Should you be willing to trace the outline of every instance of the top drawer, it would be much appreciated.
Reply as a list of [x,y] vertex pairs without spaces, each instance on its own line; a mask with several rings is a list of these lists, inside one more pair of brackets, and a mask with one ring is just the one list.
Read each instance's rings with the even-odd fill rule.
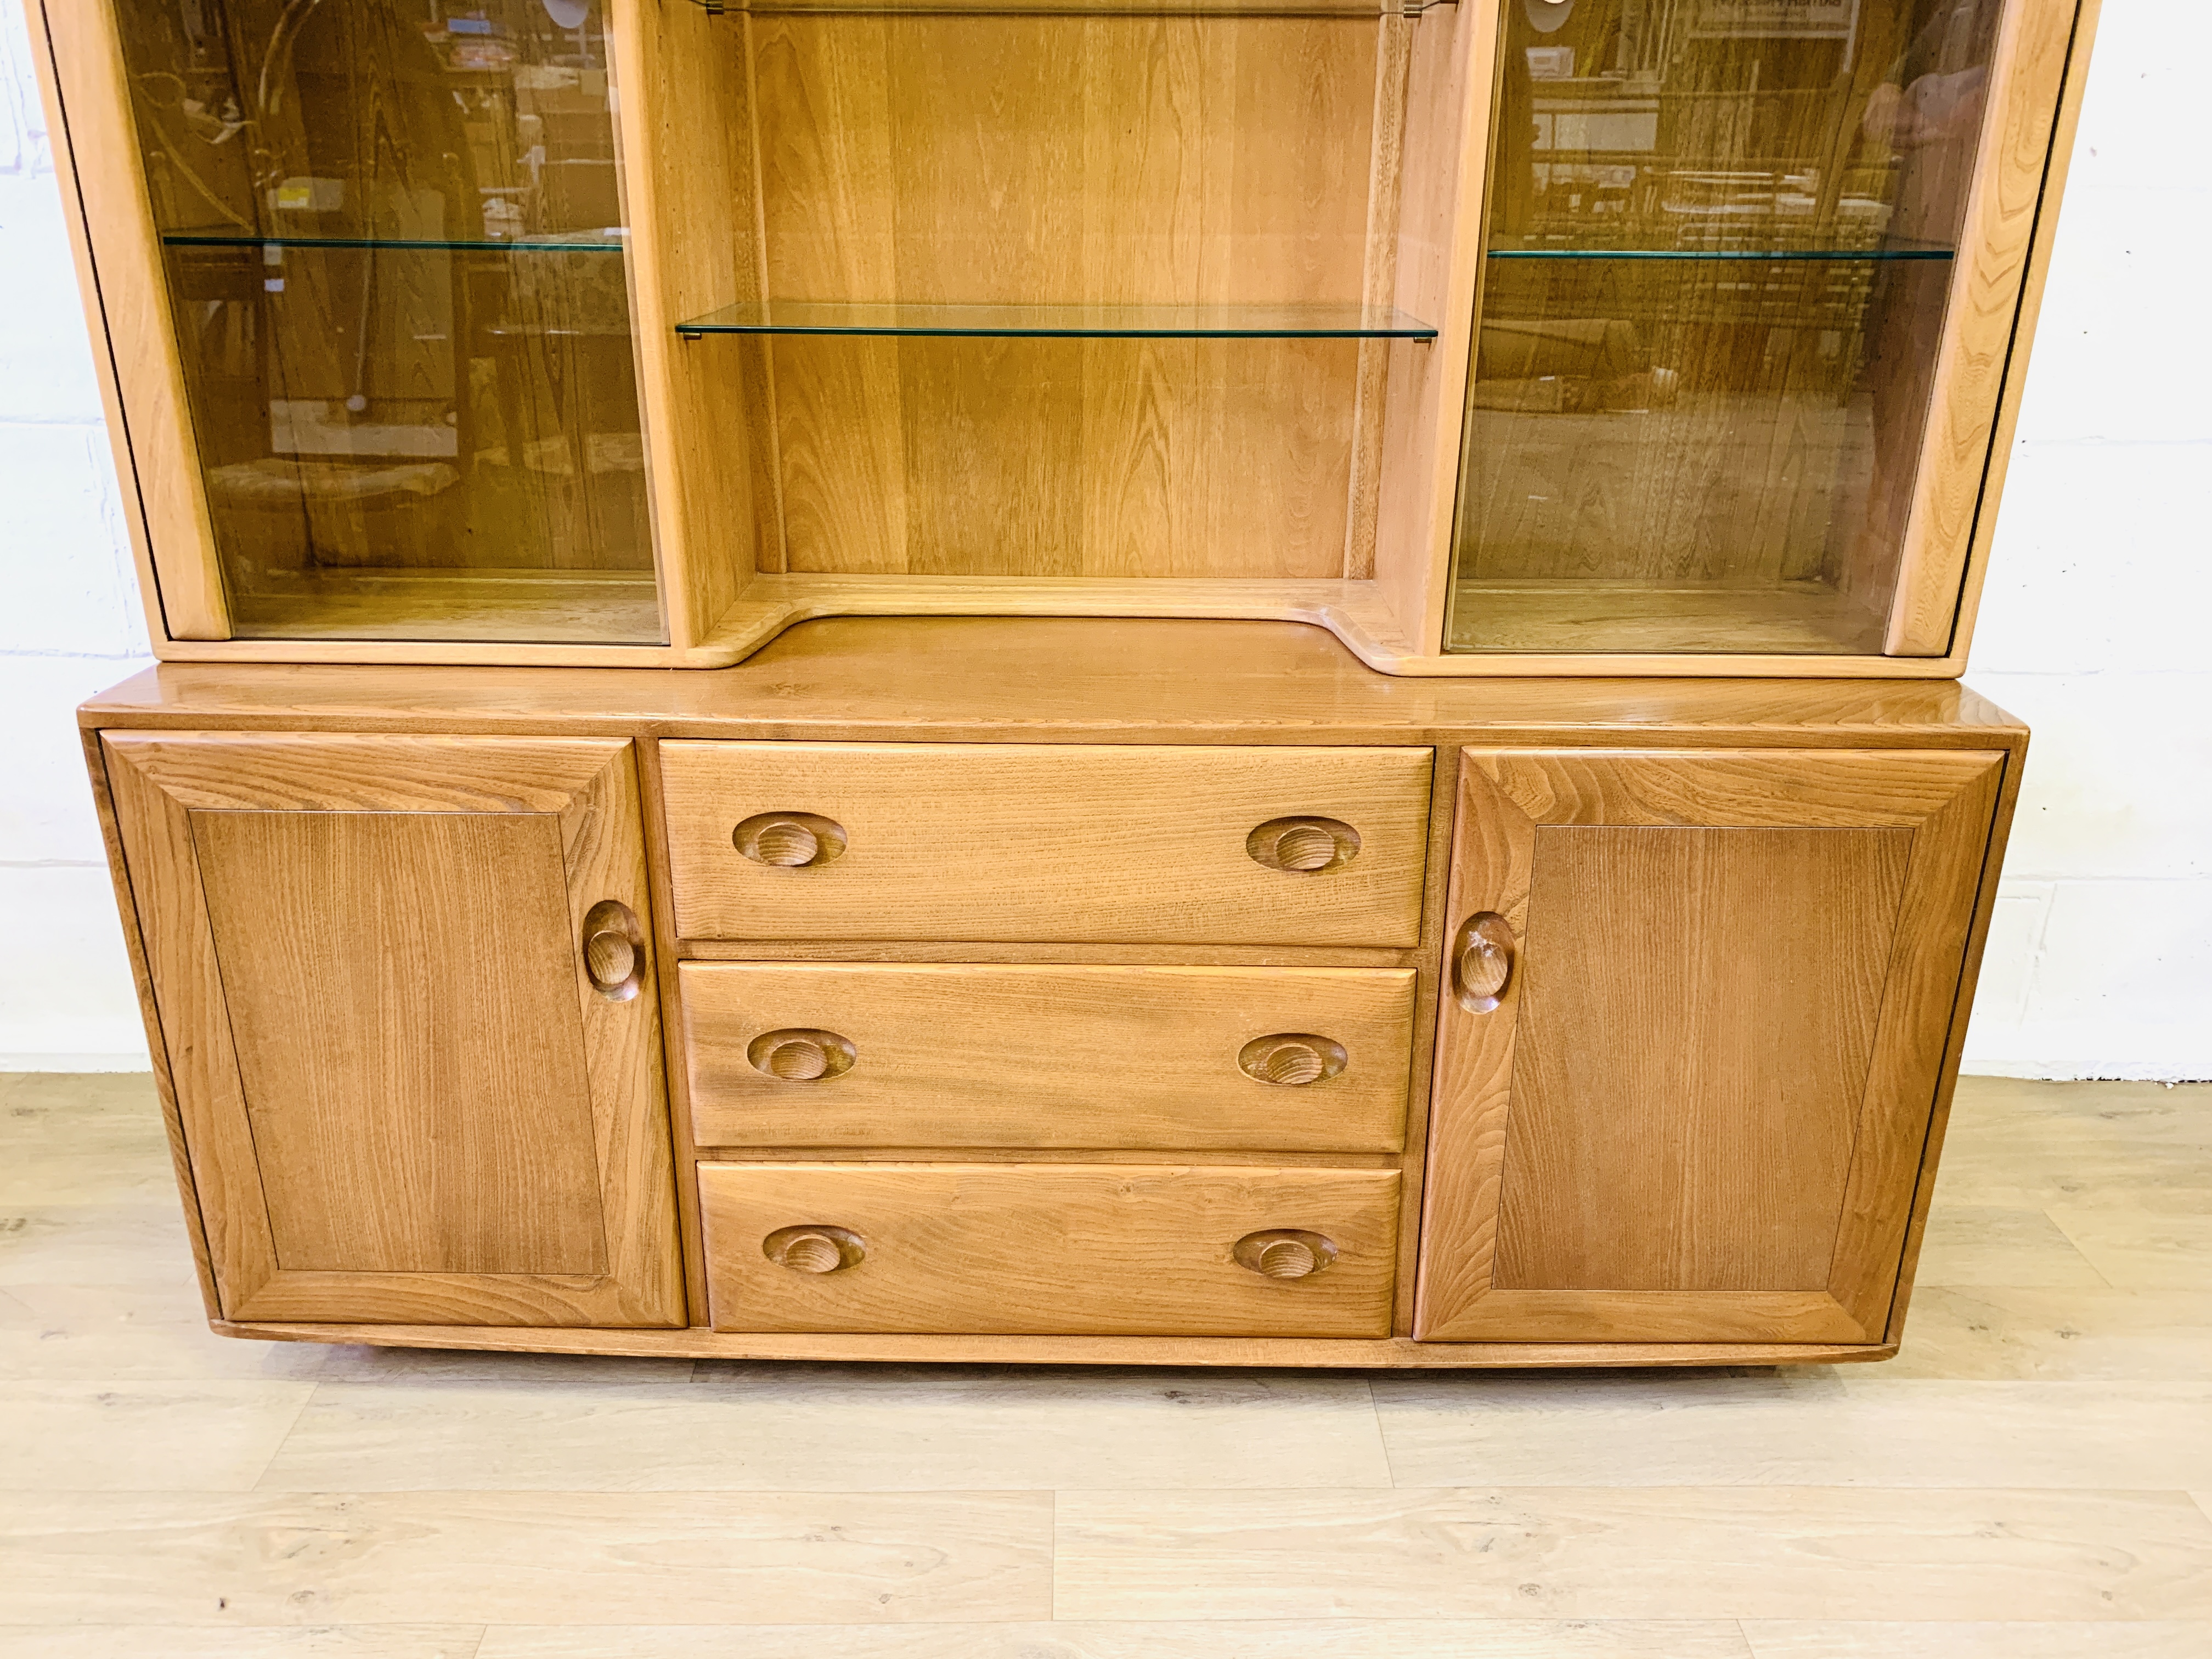
[[1302,945],[1409,946],[1418,941],[1431,764],[1428,749],[749,743],[671,740],[660,745],[677,928],[686,938]]

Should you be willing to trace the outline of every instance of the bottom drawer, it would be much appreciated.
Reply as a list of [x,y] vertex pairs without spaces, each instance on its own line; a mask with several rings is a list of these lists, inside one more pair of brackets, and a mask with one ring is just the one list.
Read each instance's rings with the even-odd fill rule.
[[714,1328],[731,1331],[1359,1337],[1389,1334],[1401,1176],[1392,1170],[1114,1165],[705,1164],[698,1167]]

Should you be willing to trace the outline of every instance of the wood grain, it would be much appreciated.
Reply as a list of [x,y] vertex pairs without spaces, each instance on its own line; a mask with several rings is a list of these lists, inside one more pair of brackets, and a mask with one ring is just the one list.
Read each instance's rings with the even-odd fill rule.
[[191,823],[278,1268],[366,1273],[602,1275],[608,1268],[582,1034],[575,1005],[560,831],[552,815],[195,811]]
[[[699,1168],[714,1326],[724,1330],[1088,1334],[1381,1335],[1389,1331],[1400,1176],[1393,1170],[1019,1165],[754,1165],[703,1163]],[[1231,1249],[1246,1233],[1282,1226],[1308,1227],[1334,1241],[1340,1253],[1328,1270],[1297,1281],[1273,1279],[1237,1264]],[[866,1260],[831,1274],[792,1273],[763,1258],[761,1241],[777,1228],[827,1222],[849,1228],[868,1242]]]
[[[921,745],[741,744],[672,742],[661,744],[678,933],[689,937],[854,938],[1406,945],[1418,937],[1431,757],[1425,749],[1329,750],[1121,747],[1075,750],[1011,744]],[[849,845],[836,860],[802,871],[774,870],[743,858],[730,843],[734,825],[757,812],[815,811],[845,827]],[[1364,839],[1358,856],[1336,871],[1305,875],[1265,869],[1245,849],[1249,831],[1272,819],[1296,815],[1328,817],[1354,825]]]
[[1688,731],[1702,744],[1996,747],[2025,741],[2020,723],[1957,682],[1901,677],[1801,682],[1678,678],[1655,662],[1648,678],[1405,681],[1375,675],[1325,629],[1281,623],[1006,616],[826,619],[793,629],[737,669],[710,675],[629,671],[576,674],[526,665],[418,673],[399,665],[307,665],[271,676],[246,665],[174,664],[133,678],[84,706],[81,725],[317,725],[331,729],[546,734],[632,733],[645,726],[659,737],[954,742],[982,735],[1036,742],[1408,744],[1451,742],[1679,745]]
[[1812,1220],[1840,1206],[1913,835],[1907,830],[1561,829],[1537,830],[1506,1164],[1495,1283],[1502,1289],[1711,1291],[1809,1290],[1826,1285],[1833,1238]]
[[58,169],[69,184],[65,204],[96,356],[105,360],[103,380],[118,468],[137,506],[131,519],[155,586],[145,594],[155,640],[222,641],[231,635],[210,516],[185,391],[183,369],[138,147],[127,140],[128,72],[112,5],[36,2],[29,20],[42,31],[44,51],[33,51],[49,104]]
[[[592,990],[571,947],[589,905],[610,896],[648,911],[635,772],[627,742],[117,734],[104,744],[137,911],[224,1311],[234,1316],[665,1324],[680,1317],[671,1167],[660,1078],[656,1000],[611,1002]],[[572,1013],[520,990],[474,1006],[479,1019],[441,1028],[445,1004],[384,985],[382,1012],[404,1008],[424,1024],[400,1031],[345,1006],[386,960],[396,978],[447,968],[423,950],[427,925],[404,946],[386,939],[371,957],[362,934],[439,895],[439,884],[514,873],[515,843],[394,837],[395,825],[314,824],[313,819],[479,814],[539,821],[555,836],[532,881],[498,890],[496,902],[538,922],[533,962],[483,959],[481,941],[443,941],[487,976],[559,967]],[[480,1071],[471,1044],[498,1054],[517,1036],[480,1018],[535,1010],[563,1033],[568,1146],[547,1145],[540,1097],[525,1133],[516,1091],[554,1080],[543,1071]],[[245,963],[226,968],[220,933],[256,925],[350,928],[351,958],[321,942],[297,944],[289,966],[257,938]],[[495,1235],[470,1214],[476,1204],[547,1202],[592,1203],[589,1217],[524,1224],[522,1250],[550,1271],[516,1271],[503,1216]],[[272,892],[248,897],[225,854],[331,857],[343,837],[357,892],[331,896],[328,871],[260,869]],[[434,1146],[458,1133],[462,1145],[428,1159],[347,1114],[392,1112],[394,1093],[414,1097],[398,1123],[435,1124]],[[553,1186],[523,1194],[500,1172],[527,1147],[552,1161],[539,1168]],[[457,1119],[436,1084],[470,1082],[502,1109]],[[199,822],[230,813],[289,818],[274,830],[227,825],[202,844]],[[363,1206],[333,1189],[370,1175],[395,1185]],[[424,856],[465,853],[479,861],[430,879]],[[495,902],[488,885],[469,893],[465,918]],[[545,956],[556,918],[564,949]],[[238,1036],[240,1006],[260,1020]],[[602,1228],[604,1259],[582,1241]]]
[[[1082,20],[938,15],[856,20],[786,16],[752,22],[762,149],[762,246],[769,292],[816,301],[1170,304],[1353,300],[1364,293],[1378,34],[1372,19],[1102,17]],[[782,340],[771,345],[789,570],[933,575],[1334,577],[1341,574],[1361,347],[1347,341]]]
[[1934,368],[1929,411],[1889,617],[1887,648],[1892,654],[1936,656],[1951,648],[1978,513],[1995,510],[1994,495],[1985,501],[1984,477],[2021,313],[2022,293],[2053,155],[2053,134],[2079,10],[2076,0],[2015,0],[2008,7],[1990,80],[1983,135],[1953,275],[1944,338]]
[[[680,969],[694,1132],[702,1146],[902,1146],[1395,1151],[1403,1144],[1414,975],[1379,969],[686,963]],[[748,1052],[761,1033],[785,1028],[822,1027],[848,1039],[858,1054],[851,1071],[811,1084],[785,1083],[758,1070]],[[1311,1032],[1340,1042],[1349,1058],[1342,1073],[1299,1087],[1258,1083],[1237,1068],[1240,1049],[1267,1034]]]
[[[1449,916],[1497,912],[1519,941],[1522,968],[1487,1012],[1443,999],[1417,1334],[1435,1339],[1566,1335],[1584,1297],[1590,1339],[1732,1336],[1834,1341],[1881,1330],[1898,1267],[2004,766],[1995,754],[1545,755],[1466,750]],[[1726,1011],[1725,1031],[1693,1012],[1708,1002]],[[1599,871],[1586,866],[1605,848],[1628,863]],[[1648,890],[1623,872],[1656,857]],[[1644,836],[1703,828],[1686,843]],[[1565,860],[1538,887],[1538,862]],[[1621,1137],[1624,1107],[1642,1128]]]

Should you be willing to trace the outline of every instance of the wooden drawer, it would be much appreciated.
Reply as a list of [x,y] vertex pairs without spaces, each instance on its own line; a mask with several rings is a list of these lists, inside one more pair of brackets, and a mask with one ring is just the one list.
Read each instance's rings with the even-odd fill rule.
[[[704,1164],[698,1166],[714,1327],[733,1331],[998,1334],[1382,1336],[1389,1333],[1401,1178],[1395,1170],[1043,1164],[872,1165]],[[1266,1248],[1292,1259],[1266,1261],[1278,1271],[1310,1258],[1327,1264],[1304,1277],[1278,1277],[1239,1261]]]
[[695,1139],[702,1145],[799,1146],[976,1146],[1392,1152],[1403,1146],[1415,975],[1401,969],[690,963],[679,970]]
[[[673,741],[660,745],[678,932],[689,938],[1309,945],[1411,946],[1419,936],[1431,761],[1428,749],[968,744],[839,744]],[[1270,867],[1283,821],[1310,819],[1350,827],[1357,844],[1326,827],[1292,839],[1292,862],[1330,856],[1319,871]]]

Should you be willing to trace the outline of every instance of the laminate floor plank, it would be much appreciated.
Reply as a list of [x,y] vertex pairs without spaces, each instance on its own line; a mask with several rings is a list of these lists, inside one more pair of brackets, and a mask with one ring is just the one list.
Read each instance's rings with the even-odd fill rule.
[[2181,1492],[1526,1487],[1340,1492],[1074,1493],[1058,1499],[1057,1614],[1074,1620],[1322,1619],[1366,1617],[1643,1619],[2212,1620],[2212,1521]]
[[2212,1381],[2077,1382],[1898,1380],[1848,1367],[1735,1375],[1616,1372],[1559,1375],[1395,1374],[1374,1381],[1378,1411],[1397,1482],[1406,1486],[1692,1486],[2159,1489],[2212,1484]]
[[167,1197],[118,1203],[57,1206],[0,1206],[0,1289],[23,1285],[141,1285],[164,1292],[163,1300],[150,1304],[203,1319],[197,1273],[173,1184]]
[[1614,1622],[1385,1620],[1085,1624],[1069,1621],[1018,1625],[879,1627],[814,1626],[732,1631],[686,1626],[635,1628],[495,1627],[488,1632],[474,1659],[1753,1659],[1735,1621]]
[[680,1612],[700,1624],[870,1623],[1036,1620],[1051,1616],[1052,1496],[1044,1493],[632,1494],[228,1494],[25,1493],[0,1506],[0,1626],[98,1620],[118,1624],[222,1626],[636,1624]]
[[1391,1475],[1365,1378],[1326,1374],[764,1364],[713,1367],[690,1387],[441,1382],[392,1387],[324,1382],[261,1483],[270,1490],[828,1491],[1389,1486]]
[[313,1390],[304,1382],[0,1382],[0,1492],[245,1492],[260,1477]]
[[2106,1287],[2106,1279],[2044,1211],[2035,1208],[1966,1205],[1932,1207],[1916,1279],[1917,1286]]
[[2112,1285],[2130,1288],[2212,1291],[2212,1206],[2201,1213],[2185,1213],[2071,1208],[2053,1210],[2052,1219]]
[[483,1633],[481,1627],[391,1626],[281,1629],[198,1629],[183,1626],[0,1626],[0,1650],[13,1659],[477,1659]]
[[2212,1624],[2163,1622],[2141,1624],[1919,1623],[1834,1623],[1747,1620],[1741,1626],[1754,1659],[2203,1659],[2212,1651]]
[[1922,1286],[1914,1292],[1901,1352],[1877,1370],[1884,1381],[1915,1379],[2089,1381],[2122,1380],[2185,1381],[2212,1377],[2212,1290],[2193,1291]]
[[354,1352],[308,1344],[247,1341],[218,1336],[209,1330],[196,1293],[183,1297],[132,1286],[29,1284],[0,1291],[0,1380],[217,1382],[293,1380],[319,1376],[342,1354]]
[[208,1334],[149,1078],[0,1076],[0,1653],[37,1659],[2173,1659],[2212,1655],[2212,1090],[1962,1081],[1901,1357],[1882,1366],[1708,1372],[1376,1375],[771,1364],[248,1343]]

